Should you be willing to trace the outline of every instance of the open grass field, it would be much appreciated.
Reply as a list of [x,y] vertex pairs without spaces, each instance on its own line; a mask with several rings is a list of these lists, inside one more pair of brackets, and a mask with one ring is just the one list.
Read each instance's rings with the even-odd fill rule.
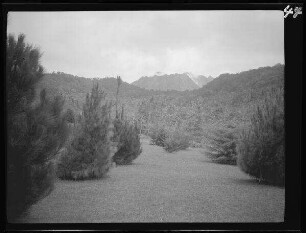
[[143,153],[131,165],[114,167],[105,179],[88,181],[56,181],[55,189],[50,195],[33,206],[29,211],[20,221],[26,223],[105,223],[128,222],[282,222],[284,218],[285,194],[284,188],[260,184],[255,180],[246,175],[235,166],[215,164],[210,162],[200,149],[191,149],[170,154],[165,152],[161,147],[150,145],[148,138],[142,138]]

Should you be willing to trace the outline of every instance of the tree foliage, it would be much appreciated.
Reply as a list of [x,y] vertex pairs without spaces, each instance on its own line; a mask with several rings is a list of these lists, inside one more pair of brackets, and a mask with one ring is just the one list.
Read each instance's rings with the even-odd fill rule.
[[7,48],[6,79],[7,83],[7,179],[7,212],[9,221],[13,221],[17,218],[33,204],[50,193],[53,187],[53,159],[64,144],[68,134],[67,125],[62,110],[64,102],[63,98],[57,97],[53,100],[48,100],[45,89],[40,92],[39,102],[35,104],[33,101],[35,96],[35,85],[41,78],[43,74],[43,70],[39,59],[41,55],[39,50],[25,43],[25,36],[21,34],[16,41],[12,35],[8,35]]
[[167,131],[164,126],[161,126],[157,124],[155,124],[151,127],[149,136],[151,137],[151,144],[159,146],[164,147],[165,145],[166,138],[168,137]]
[[162,124],[158,124],[158,123],[151,126],[150,132],[149,136],[151,137],[151,143],[154,145],[160,146],[164,148],[167,152],[173,152],[186,149],[190,146],[190,137],[183,128],[179,127],[170,127]]
[[117,86],[116,109],[116,116],[114,120],[114,133],[113,140],[117,145],[117,150],[113,157],[114,162],[119,165],[125,165],[130,164],[134,160],[140,155],[142,151],[140,139],[140,130],[136,122],[132,123],[125,119],[124,111],[124,107],[122,106],[121,114],[118,112],[117,107],[119,89],[122,82],[119,76],[117,79]]
[[58,165],[58,176],[63,179],[71,179],[75,180],[99,178],[103,177],[109,170],[111,165],[112,147],[111,139],[113,132],[113,127],[110,114],[111,112],[111,103],[105,103],[105,94],[99,90],[99,85],[95,84],[92,89],[91,94],[87,94],[85,103],[83,107],[83,113],[80,125],[80,129],[71,141],[70,145],[67,146],[67,150],[60,158]]
[[120,120],[117,119],[115,125],[116,123],[116,131],[115,135],[118,135],[117,148],[118,148],[116,153],[114,154],[113,159],[114,162],[119,165],[125,165],[130,164],[134,160],[140,155],[142,151],[140,139],[140,132],[138,127],[137,124],[133,124],[125,120],[124,121]]
[[43,68],[40,64],[40,60],[41,54],[39,50],[30,45],[25,43],[25,35],[21,33],[18,37],[17,42],[13,35],[9,35],[7,39],[7,49],[6,70],[7,92],[7,106],[11,113],[17,112],[22,109],[24,104],[29,103],[34,99],[35,95],[35,84],[42,78],[43,74]]
[[173,152],[187,149],[190,145],[190,136],[181,129],[177,128],[167,133],[167,136],[164,142],[164,149],[168,152]]
[[236,165],[237,153],[236,149],[237,139],[237,134],[234,127],[230,125],[225,126],[227,127],[223,127],[219,129],[214,130],[211,134],[207,136],[209,142],[207,146],[208,150],[206,154],[212,159],[212,161],[219,163],[226,164]]
[[238,164],[242,171],[263,181],[274,184],[284,185],[285,177],[285,151],[284,112],[283,89],[272,89],[271,91],[262,103],[258,105],[251,119],[251,124],[241,133],[237,147],[238,155]]

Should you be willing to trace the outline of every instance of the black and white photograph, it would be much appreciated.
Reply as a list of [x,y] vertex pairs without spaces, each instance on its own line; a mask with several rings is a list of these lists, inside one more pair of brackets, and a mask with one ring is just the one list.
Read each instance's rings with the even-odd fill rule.
[[6,209],[7,221],[14,224],[59,223],[283,223],[285,219],[286,138],[285,133],[285,20],[295,20],[302,16],[302,8],[293,5],[283,10],[206,10],[42,11],[8,11],[7,18],[5,65],[6,111],[6,182]]

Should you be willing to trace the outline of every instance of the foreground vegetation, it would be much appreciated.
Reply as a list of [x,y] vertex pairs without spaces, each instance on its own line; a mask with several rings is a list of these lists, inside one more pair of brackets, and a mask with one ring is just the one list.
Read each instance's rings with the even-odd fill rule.
[[53,160],[58,151],[63,147],[68,134],[67,122],[65,114],[62,110],[64,102],[62,98],[58,96],[53,100],[48,98],[45,90],[40,91],[39,102],[34,102],[35,92],[35,84],[40,81],[43,75],[43,68],[40,64],[40,60],[41,54],[39,50],[25,43],[25,36],[20,34],[17,40],[10,35],[7,41],[7,59],[6,70],[7,92],[7,126],[8,130],[7,151],[7,214],[9,221],[16,219],[30,206],[49,194],[53,190],[54,167]]
[[[141,152],[139,132],[136,122],[133,124],[123,118],[123,111],[121,119],[112,117],[112,103],[106,100],[106,95],[99,88],[98,84],[93,85],[91,93],[86,95],[82,114],[75,113],[69,108],[63,112],[65,100],[60,96],[50,97],[45,89],[38,88],[41,92],[37,96],[37,85],[44,75],[40,60],[41,54],[39,50],[25,43],[25,35],[20,35],[17,40],[9,34],[7,44],[7,64],[6,69],[7,93],[7,110],[8,132],[7,155],[7,213],[9,221],[13,221],[19,217],[32,205],[52,192],[55,175],[62,179],[79,180],[101,178],[110,170],[113,161],[122,165],[131,163]],[[113,129],[116,124],[116,130]]]
[[115,140],[117,143],[117,150],[113,157],[113,161],[118,165],[124,165],[131,164],[133,160],[134,160],[141,154],[142,150],[140,140],[140,132],[138,128],[137,124],[128,122],[127,120],[124,120],[123,111],[121,117],[117,117],[115,120],[115,131],[114,136],[116,137]]
[[117,148],[116,152],[113,157],[113,161],[118,165],[124,165],[131,164],[133,160],[134,160],[139,156],[142,151],[140,140],[140,131],[136,122],[132,123],[127,120],[124,114],[124,106],[119,114],[118,107],[118,100],[120,89],[122,82],[121,78],[117,76],[117,81],[116,104],[116,116],[114,122],[114,134],[113,139],[117,144]]
[[105,94],[99,91],[98,85],[95,85],[92,89],[91,95],[87,95],[83,110],[83,114],[80,123],[79,130],[67,147],[67,150],[60,156],[58,164],[58,176],[63,179],[72,179],[76,180],[85,179],[101,178],[107,173],[110,168],[111,164],[112,151],[110,137],[111,139],[112,128],[110,116],[110,110],[111,106],[108,102],[101,105],[101,101],[105,99]]
[[216,129],[211,132],[207,136],[207,137],[209,141],[207,145],[208,149],[207,154],[212,160],[213,161],[218,163],[225,164],[236,165],[237,161],[237,149],[236,151],[237,143],[237,129],[230,125],[226,125],[228,126],[221,127],[220,129]]
[[[233,165],[238,164],[242,171],[260,180],[273,184],[284,185],[285,168],[284,141],[283,71],[283,66],[278,66],[249,71],[234,75],[225,74],[214,80],[201,89],[190,92],[168,92],[148,91],[125,83],[119,78],[102,80],[94,79],[87,81],[77,77],[69,78],[69,85],[65,76],[61,79],[48,79],[50,86],[46,86],[43,69],[40,63],[40,51],[25,43],[23,34],[16,39],[12,36],[8,36],[6,73],[7,89],[7,122],[8,128],[7,159],[7,195],[8,219],[16,219],[32,205],[52,192],[55,174],[61,179],[72,180],[99,179],[105,176],[114,164],[121,165],[131,164],[142,152],[140,134],[148,134],[151,138],[151,143],[163,147],[168,153],[184,150],[191,146],[208,148],[207,153],[214,162]],[[61,80],[62,84],[56,86],[76,88],[74,93],[53,89],[51,83],[55,80]],[[91,91],[78,93],[77,89],[83,87],[86,91],[90,85]],[[59,96],[66,96],[66,102]],[[107,91],[110,86],[111,92]]]
[[[94,179],[104,177],[111,167],[113,162],[119,165],[124,165],[129,164],[141,154],[141,148],[139,132],[137,125],[130,122],[124,118],[124,107],[120,113],[118,111],[118,103],[117,98],[115,103],[116,109],[116,114],[113,119],[111,109],[113,106],[112,102],[107,102],[105,93],[99,89],[98,82],[93,87],[91,93],[86,96],[86,101],[83,107],[83,113],[79,116],[79,120],[74,130],[71,141],[67,145],[66,150],[60,155],[57,167],[57,173],[59,178],[63,179],[74,180]],[[121,83],[120,77],[118,77],[117,96],[118,97],[119,90]]]
[[283,98],[284,94],[282,89],[271,90],[271,91],[263,102],[257,106],[251,120],[250,124],[240,133],[237,145],[238,157],[238,164],[241,169],[248,174],[255,177],[261,181],[279,185],[284,185],[285,179],[285,149],[284,104]]

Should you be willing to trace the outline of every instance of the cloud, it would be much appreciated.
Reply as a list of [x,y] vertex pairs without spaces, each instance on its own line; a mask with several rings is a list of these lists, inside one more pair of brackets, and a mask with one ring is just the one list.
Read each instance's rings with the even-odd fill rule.
[[199,74],[216,76],[224,72],[237,72],[262,66],[271,65],[284,61],[284,24],[282,11],[133,11],[122,11],[118,12],[107,11],[103,12],[9,12],[8,33],[25,33],[27,41],[39,46],[44,53],[41,61],[48,71],[61,71],[85,77],[100,77],[121,75],[124,81],[131,82],[145,75],[151,75],[157,72],[174,73],[190,72]]

